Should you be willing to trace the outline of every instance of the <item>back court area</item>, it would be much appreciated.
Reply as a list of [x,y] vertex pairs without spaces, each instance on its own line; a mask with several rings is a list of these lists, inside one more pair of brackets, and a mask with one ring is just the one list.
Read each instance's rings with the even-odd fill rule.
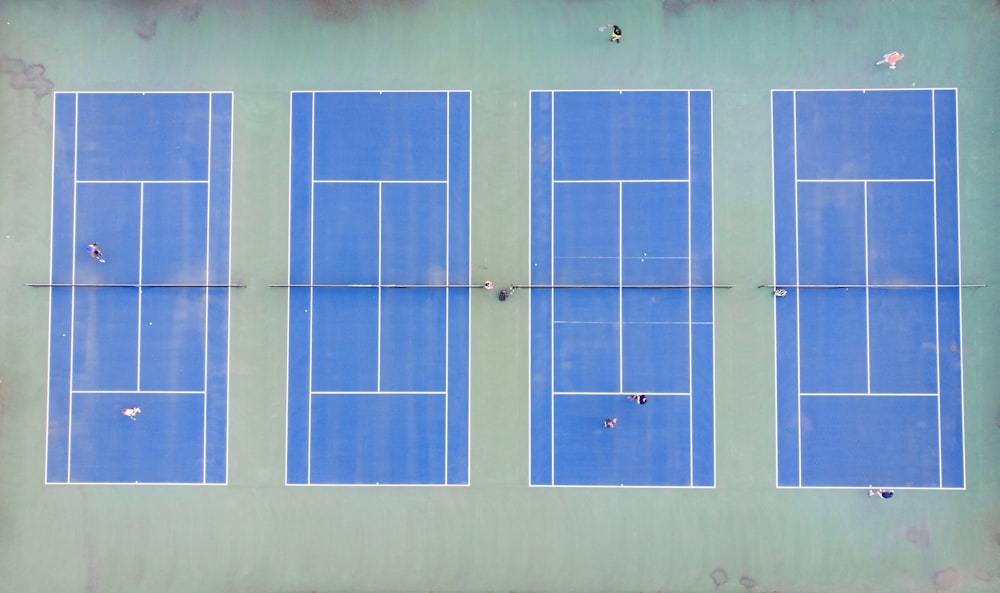
[[[640,0],[636,2],[391,0],[69,2],[13,0],[0,4],[0,295],[0,575],[10,591],[289,592],[309,591],[986,592],[1000,588],[1000,371],[994,361],[1000,341],[1000,222],[996,152],[1000,7],[993,1]],[[894,49],[905,55],[893,68],[875,62]]]

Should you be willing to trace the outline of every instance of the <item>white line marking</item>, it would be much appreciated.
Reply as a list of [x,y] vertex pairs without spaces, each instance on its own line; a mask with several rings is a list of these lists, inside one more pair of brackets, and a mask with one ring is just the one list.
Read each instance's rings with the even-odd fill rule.
[[[528,106],[529,110],[527,139],[528,143],[525,153],[528,157],[528,183],[529,181],[527,210],[528,216],[527,224],[528,234],[528,254],[527,267],[529,283],[533,283],[533,262],[532,258],[534,241],[533,178],[533,93],[529,91],[529,97]],[[532,346],[532,338],[534,330],[533,309],[533,291],[528,290],[528,335],[527,339],[528,369],[526,391],[528,395],[528,428],[527,432],[528,442],[528,473],[527,480],[528,486],[532,485],[532,473],[534,465],[532,430],[534,420],[532,410],[533,394],[532,371],[533,367]]]
[[[466,482],[466,486],[471,484],[471,442],[472,438],[471,405],[471,362],[472,310],[471,289],[466,289],[467,314],[468,320],[466,346],[467,356],[466,365],[466,389],[465,394],[467,407],[466,422]],[[470,284],[472,276],[472,192],[472,103],[470,90],[468,101],[468,136],[465,151],[468,161],[468,181],[465,192],[467,225],[466,242],[467,256],[466,274]]]
[[[801,375],[802,358],[801,353],[801,294],[796,294],[796,366],[797,382],[796,393],[797,399],[796,424],[798,439],[797,452],[798,470],[797,480],[800,487],[802,486],[802,423],[801,394],[802,390]],[[799,254],[799,217],[797,145],[797,91],[792,91],[793,145],[793,167],[795,182],[794,186],[795,224],[795,282],[797,286],[801,283],[799,265],[800,261]]]
[[[555,485],[555,429],[554,425],[555,407],[554,403],[555,383],[555,315],[556,306],[554,289],[550,289],[550,325],[549,329],[550,353],[550,437],[549,441],[550,453],[550,484]],[[555,156],[555,134],[554,130],[555,110],[555,93],[551,91],[550,96],[550,216],[550,276],[554,282],[556,277],[554,252],[555,242],[555,174],[554,170]]]
[[436,396],[449,394],[447,390],[426,390],[422,391],[406,390],[401,391],[395,390],[378,391],[352,390],[345,390],[343,391],[316,391],[312,392],[312,396],[343,396],[366,395],[376,396],[383,395],[403,395]]
[[[933,157],[932,163],[934,180],[933,191],[933,222],[934,270],[934,281],[936,285],[940,282],[938,261],[939,257],[937,204],[938,200],[937,183],[936,109],[935,93],[931,91],[931,100],[932,153]],[[941,387],[941,376],[940,372],[941,356],[940,321],[940,301],[939,297],[940,287],[934,290],[935,318],[935,359],[936,389],[940,395]],[[943,486],[943,458],[941,400],[939,395],[937,399],[937,427],[939,478],[938,487]]]
[[[78,140],[79,122],[79,95],[76,93],[74,100],[74,137],[73,160],[73,205],[71,278],[75,284],[76,280],[77,242],[78,240],[77,233],[78,220],[77,216],[78,194],[78,168],[79,144]],[[75,380],[74,368],[75,360],[75,303],[76,287],[71,289],[70,323],[70,337],[69,384],[70,394],[72,393]],[[73,416],[72,397],[67,394],[69,400],[67,424],[67,454],[66,483],[70,482],[71,476],[72,448],[72,420]]]
[[619,392],[624,391],[624,314],[623,310],[624,306],[623,293],[622,285],[624,284],[623,257],[623,236],[624,232],[623,221],[623,183],[619,182],[618,185],[619,192],[618,199],[618,214],[619,218],[618,233],[619,237],[618,246],[618,259],[617,266],[619,271],[618,278],[618,331],[619,337],[618,352]]
[[[778,336],[778,318],[777,299],[772,299],[772,308],[774,323],[773,334],[774,352],[774,373],[775,395],[774,430],[775,435],[774,466],[776,468],[775,477],[776,486],[780,485],[780,453],[781,441],[779,428],[781,425],[779,411],[781,396],[781,384],[779,378],[779,352],[781,347]],[[771,141],[772,197],[772,285],[778,285],[778,250],[777,199],[775,163],[775,145],[774,130],[776,123],[774,100],[775,91],[772,89],[770,99],[771,122],[770,137]]]
[[[958,307],[959,311],[958,328],[959,384],[960,419],[962,428],[959,435],[959,439],[962,449],[962,490],[966,486],[966,458],[964,396],[964,364],[962,294],[959,290],[958,295]],[[962,277],[961,250],[961,223],[960,178],[959,171],[961,171],[959,159],[960,159],[959,138],[960,131],[958,117],[959,105],[957,95],[957,89],[949,89],[955,92],[955,119],[954,123],[955,137],[955,174],[956,236],[956,254],[958,262],[958,278],[960,282]]]
[[[227,251],[227,283],[232,284],[232,251],[231,244],[232,214],[233,210],[232,195],[233,186],[232,182],[233,160],[233,131],[235,123],[235,102],[233,93],[229,92],[229,98],[230,110],[229,135],[227,139],[229,144],[229,174],[227,198],[228,212],[228,222],[225,240]],[[231,334],[231,290],[226,290],[226,317],[227,321],[226,336],[226,419],[225,423],[226,439],[225,448],[226,446],[224,477],[224,483],[228,483],[228,475],[229,441],[230,433],[229,429],[230,413],[230,384],[229,379],[231,366],[230,362],[231,350],[230,346]]]
[[[141,357],[142,331],[142,307],[143,295],[142,288],[137,289],[137,350],[136,373],[136,389],[140,391],[142,387],[141,378],[141,373],[142,361]],[[140,182],[139,187],[140,191],[139,210],[138,239],[138,272],[139,284],[142,285],[143,259],[144,201],[144,184]]]
[[[209,304],[212,297],[210,291],[206,288],[203,293],[205,298],[204,313],[205,311],[203,373],[203,387],[205,391],[203,413],[203,432],[202,483],[207,482],[207,436],[208,414],[208,380],[209,352],[211,342],[209,338],[210,326],[210,309]],[[209,94],[208,118],[207,157],[207,171],[208,181],[206,189],[206,207],[205,211],[206,223],[205,284],[211,284],[211,249],[212,245],[211,226],[211,209],[212,139],[213,115],[213,96]]]
[[[449,367],[450,359],[450,289],[444,289],[445,295],[445,360],[444,435],[444,445],[443,484],[448,485],[448,452],[449,420],[449,399],[447,395],[450,383]],[[445,219],[445,231],[444,235],[446,260],[445,265],[445,277],[447,282],[451,282],[450,269],[450,254],[451,250],[450,237],[450,153],[450,93],[446,93],[446,149],[445,153],[446,167],[446,178],[448,182],[445,187],[446,206]]]
[[206,392],[202,391],[180,390],[182,391],[168,390],[73,390],[72,396],[81,395],[85,396],[90,395],[106,395],[110,394],[131,395],[179,395],[202,396]]
[[698,91],[711,92],[711,89],[707,88],[678,89],[662,88],[618,89],[600,88],[593,88],[589,89],[531,89],[531,92],[535,92],[542,93],[547,92],[552,93],[557,92],[563,94],[579,93],[600,94],[622,94],[623,92],[632,94],[645,93],[664,93],[677,94],[689,91]]
[[[287,283],[292,284],[292,265],[293,203],[293,150],[295,138],[294,133],[294,92],[289,92],[289,136],[288,169],[289,173],[288,184],[288,231],[286,273]],[[289,427],[291,411],[291,399],[293,395],[289,388],[291,369],[291,327],[292,323],[291,290],[287,290],[286,295],[286,310],[287,314],[286,333],[286,373],[285,380],[286,402],[285,437],[285,481],[287,486],[290,468],[289,463],[290,444],[289,439]]]
[[378,183],[378,235],[377,240],[378,264],[377,276],[380,287],[377,292],[377,334],[376,338],[377,344],[376,391],[381,392],[381,362],[382,351],[381,347],[382,343],[382,298],[383,288],[381,288],[382,281],[383,237],[383,222],[382,217],[383,213],[382,184]]
[[[588,391],[584,392],[570,391],[558,391],[552,393],[556,396],[601,396],[599,397],[616,396],[630,395],[633,393],[624,391],[610,392]],[[691,392],[651,392],[647,391],[642,393],[649,397],[680,397],[691,398]]]
[[[712,368],[712,398],[713,446],[712,453],[713,463],[712,486],[716,484],[717,470],[717,439],[716,420],[717,416],[716,397],[716,367],[715,363],[716,349],[715,314],[715,295],[713,291],[708,294],[712,304],[712,358],[711,362]],[[714,244],[714,126],[714,93],[709,90],[710,106],[710,120],[709,139],[711,144],[710,157],[710,202],[711,214],[710,218],[711,260],[710,259],[712,283],[714,285],[716,280],[714,261],[715,257]]]
[[871,394],[871,325],[870,282],[870,251],[868,227],[868,205],[869,195],[867,182],[863,184],[863,211],[865,258],[865,318],[866,340],[866,390]]
[[[689,486],[694,484],[694,426],[693,417],[694,413],[693,398],[694,389],[693,378],[694,339],[693,332],[693,302],[694,294],[693,289],[688,288],[688,353],[688,367],[689,391],[692,396],[688,398],[689,414]],[[690,181],[692,176],[691,133],[691,95],[690,91],[686,93],[687,139],[687,200],[687,257],[693,258],[692,193],[692,185]],[[688,285],[693,284],[693,266],[689,259],[688,264]]]
[[86,180],[79,180],[78,183],[86,185],[91,184],[135,184],[139,183],[154,184],[209,184],[209,179],[162,180],[136,179],[127,180],[123,179],[108,180],[88,179]]
[[934,179],[913,178],[893,179],[883,179],[797,179],[797,183],[925,183],[934,182]]
[[[50,288],[49,293],[48,319],[49,335],[46,364],[47,391],[46,404],[46,423],[44,432],[45,436],[44,454],[43,481],[47,483],[49,466],[49,443],[51,438],[49,426],[52,420],[51,413],[51,402],[53,395],[51,387],[52,383],[52,354],[54,329],[52,323],[52,292]],[[56,252],[55,228],[56,212],[56,200],[55,196],[56,186],[56,131],[59,127],[58,122],[58,101],[60,92],[53,97],[52,156],[52,163],[50,215],[50,229],[51,251],[49,259],[49,283],[55,283],[53,262]],[[75,250],[73,256],[75,260]]]
[[874,393],[870,392],[833,392],[829,393],[817,392],[809,392],[801,393],[802,397],[892,397],[938,397],[939,393]]
[[437,180],[407,179],[316,179],[313,183],[320,184],[374,184],[378,183],[385,184],[404,184],[409,185],[418,184],[441,185],[448,185],[449,179]]
[[[314,251],[315,233],[314,214],[315,196],[314,192],[315,166],[315,136],[316,132],[315,109],[316,96],[314,92],[310,96],[311,115],[310,120],[310,147],[309,208],[309,278],[310,284],[314,284]],[[314,315],[314,288],[310,287],[309,292],[309,310],[308,317],[309,325],[308,336],[309,344],[307,378],[308,389],[306,451],[307,449],[307,484],[311,483],[312,468],[311,463],[311,452],[313,373],[313,337]]]
[[690,179],[553,179],[553,184],[580,184],[603,183],[610,184],[633,183],[654,183],[658,184],[673,183],[688,183]]

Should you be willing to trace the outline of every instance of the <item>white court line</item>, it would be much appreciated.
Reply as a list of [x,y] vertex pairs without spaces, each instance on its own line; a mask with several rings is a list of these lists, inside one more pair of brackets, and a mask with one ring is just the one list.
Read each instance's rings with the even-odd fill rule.
[[368,390],[345,390],[343,391],[316,391],[312,392],[312,396],[342,396],[365,395],[375,396],[384,395],[408,395],[435,396],[448,394],[448,390],[425,390],[421,391],[407,390],[400,391],[398,390],[374,391]]
[[[798,485],[802,486],[802,421],[801,395],[802,391],[801,374],[802,359],[801,352],[801,333],[802,329],[801,316],[801,295],[796,295],[796,365],[797,383],[796,390],[797,402],[796,425],[798,442],[797,447],[798,473],[797,477]],[[797,143],[797,91],[792,91],[793,155],[793,167],[795,183],[794,195],[795,237],[795,285],[801,284],[799,266],[800,262],[799,251],[799,217]]]
[[[803,485],[801,486],[778,486],[779,489],[824,490],[833,490],[846,491],[850,490],[864,492],[869,490],[869,485],[859,486],[838,486],[816,485]],[[944,490],[959,491],[966,489],[963,487],[950,487],[940,488],[936,486],[896,486],[884,484],[880,487],[891,487],[895,491],[913,491],[928,490],[939,491]]]
[[[205,316],[204,333],[203,386],[205,392],[203,400],[203,432],[202,483],[207,482],[207,435],[208,413],[208,382],[209,350],[211,343],[209,338],[210,324],[210,306],[211,294],[207,287],[204,291],[205,300],[204,309]],[[209,93],[207,136],[207,172],[208,181],[206,189],[206,240],[205,281],[206,285],[211,283],[210,279],[212,245],[211,224],[211,205],[212,201],[211,188],[212,160],[213,95]]]
[[869,391],[867,392],[831,392],[827,393],[819,392],[807,392],[799,394],[803,397],[863,397],[867,398],[872,397],[938,397],[940,393],[874,393]]
[[376,482],[343,483],[339,482],[315,482],[317,483],[301,484],[297,483],[293,484],[284,484],[288,487],[293,488],[304,488],[308,487],[327,488],[371,488],[373,487],[382,489],[391,488],[440,488],[442,485],[438,483],[421,483],[399,482],[386,483]]
[[[605,256],[598,256],[553,256],[556,260],[613,260],[617,261],[628,260],[673,260],[684,261],[691,259],[687,256],[631,256],[627,257]],[[616,288],[616,286],[608,284],[607,288]],[[621,282],[618,287],[622,287]]]
[[[606,396],[617,397],[631,395],[634,393],[625,391],[609,392],[587,391],[583,392],[571,391],[558,391],[553,394],[557,396],[563,396],[608,397]],[[647,391],[642,393],[649,397],[691,397],[691,392],[651,392]]]
[[888,179],[883,179],[797,179],[797,183],[930,183],[935,181],[934,179],[912,178]]
[[[445,355],[444,440],[444,447],[443,484],[448,485],[448,447],[449,425],[449,403],[447,393],[449,391],[450,351],[450,290],[445,288]],[[451,118],[450,105],[450,93],[445,94],[446,102],[446,149],[445,153],[447,182],[445,189],[446,203],[444,240],[445,240],[446,271],[445,276],[447,284],[451,282],[450,269],[450,254],[451,250],[450,237],[450,212],[451,208],[450,199],[450,122]]]
[[[472,400],[471,396],[472,342],[472,289],[466,289],[467,313],[467,333],[466,348],[467,352],[466,369],[466,406],[467,410],[466,419],[466,486],[471,485],[471,465],[472,415],[471,408]],[[471,285],[472,277],[472,174],[472,104],[471,91],[469,91],[468,134],[466,149],[466,153],[468,161],[468,182],[465,195],[467,224],[466,248],[467,258],[466,274]]]
[[818,89],[773,89],[772,91],[800,93],[806,94],[812,93],[848,92],[852,93],[861,92],[866,93],[870,92],[875,93],[891,93],[902,92],[923,91],[946,90],[958,90],[954,87],[934,88],[936,87],[910,87],[908,88],[840,88]]
[[[141,378],[142,326],[142,310],[143,292],[139,287],[137,297],[137,350],[136,373],[136,389],[141,390]],[[138,239],[138,274],[139,284],[142,285],[143,255],[144,205],[144,183],[139,182],[139,187],[140,191],[139,210]]]
[[204,395],[205,391],[187,390],[140,390],[75,390],[70,393],[73,395],[106,395],[110,394],[131,395],[184,395],[199,396]]
[[709,88],[674,89],[660,88],[626,89],[592,88],[590,89],[532,89],[531,92],[544,92],[566,94],[584,93],[605,94],[612,94],[616,93],[620,95],[624,93],[666,93],[677,94],[687,92],[712,92]]
[[[288,170],[288,233],[286,263],[286,282],[292,285],[292,246],[293,224],[292,192],[294,171],[293,166],[294,126],[294,102],[295,92],[289,92],[289,99],[288,120],[289,128]],[[291,290],[286,290],[286,309],[287,313],[286,332],[286,374],[285,378],[286,402],[285,435],[285,484],[288,485],[290,443],[289,445],[289,427],[291,411],[291,399],[292,395],[289,388],[291,357],[291,326],[292,322],[291,299]],[[232,160],[230,169],[232,172]],[[230,276],[232,268],[230,265]]]
[[[717,462],[718,456],[716,419],[718,415],[717,411],[716,398],[717,385],[716,378],[716,334],[715,330],[716,308],[716,300],[714,291],[710,291],[712,302],[712,387],[713,455],[713,464],[712,487],[715,487],[717,480]],[[711,255],[712,285],[716,282],[715,268],[714,217],[714,128],[714,93],[709,90],[710,104],[710,128],[709,132],[711,145],[710,156],[710,184],[711,226],[710,230],[711,238]]]
[[228,93],[232,95],[233,91],[219,90],[163,90],[141,91],[121,91],[105,90],[93,91],[79,90],[74,92],[61,91],[61,93],[93,96],[106,95],[179,95],[183,94],[190,95],[202,95],[212,93]]
[[[235,97],[230,91],[229,95],[230,113],[228,142],[229,146],[229,174],[227,198],[228,212],[228,219],[227,230],[225,239],[227,251],[227,283],[232,284],[232,221],[233,203],[232,199],[233,189],[232,177],[234,168],[233,163],[235,115]],[[230,447],[230,383],[229,379],[231,366],[231,349],[230,345],[231,335],[231,290],[226,290],[226,317],[227,321],[226,336],[226,377],[225,381],[226,389],[226,417],[225,421],[226,441],[225,467],[223,483],[228,484],[228,463]]]
[[136,488],[154,486],[185,487],[202,487],[207,486],[220,487],[228,485],[224,483],[181,482],[120,482],[114,481],[104,482],[82,481],[75,481],[73,482],[46,482],[46,485],[70,487],[85,486],[126,486]]
[[[958,112],[959,106],[957,94],[958,89],[942,89],[946,90],[953,90],[955,95],[955,119],[954,123],[955,137],[955,196],[956,218],[956,252],[958,263],[958,278],[960,282],[962,277],[961,252],[961,240],[960,177],[959,173],[960,169],[959,129]],[[959,365],[959,396],[962,427],[960,440],[962,449],[962,481],[964,490],[966,482],[966,452],[965,435],[966,429],[964,409],[964,363],[962,298],[962,294],[959,290],[958,297],[959,321],[958,325]]]
[[103,180],[89,179],[87,180],[80,180],[76,183],[85,184],[137,184],[141,183],[152,184],[209,184],[209,179],[161,180],[142,179],[124,180],[120,179],[116,180]]
[[[528,251],[527,267],[529,283],[534,283],[533,276],[533,248],[534,240],[533,181],[533,92],[529,91],[528,104],[529,111],[527,140],[528,144],[525,153],[528,157],[528,203],[527,207]],[[533,455],[532,425],[534,420],[532,411],[533,393],[532,375],[531,371],[533,364],[532,352],[533,308],[533,290],[528,290],[528,334],[527,339],[528,365],[529,371],[526,378],[526,392],[528,396],[528,428],[527,432],[528,452],[527,482],[530,487],[532,483]]]
[[618,246],[618,259],[617,264],[619,272],[618,277],[618,332],[619,336],[618,353],[619,391],[624,391],[624,315],[623,311],[624,305],[623,292],[622,285],[624,284],[623,269],[623,183],[619,182],[618,185],[619,192],[618,199],[618,214],[619,218],[618,233],[619,237]]
[[[644,326],[667,325],[682,325],[686,326],[703,325],[710,326],[713,322],[689,321],[625,321],[621,325],[640,325]],[[609,321],[597,321],[575,320],[555,320],[554,323],[564,325],[606,325],[614,322]]]
[[[774,322],[773,332],[774,354],[774,372],[773,376],[775,388],[774,432],[775,440],[774,461],[776,486],[780,485],[780,460],[779,451],[781,442],[779,409],[781,396],[778,367],[779,363],[778,317],[777,300],[776,298],[772,300],[772,311]],[[774,135],[775,121],[774,90],[772,90],[770,98],[771,126],[770,126],[772,181],[772,284],[778,286],[778,268],[777,255],[778,251],[777,232],[777,209],[775,159],[775,140]]]
[[[311,112],[310,125],[310,160],[309,193],[309,226],[309,283],[314,285],[314,263],[315,241],[314,207],[315,203],[314,187],[315,171],[315,137],[316,133],[315,110],[316,97],[314,92],[310,97]],[[308,387],[306,448],[307,452],[307,484],[311,483],[312,468],[311,463],[311,449],[313,382],[313,337],[314,315],[314,288],[310,287],[309,292],[309,322],[308,339],[309,343],[307,379]]]
[[601,183],[613,184],[630,183],[688,183],[690,179],[553,179],[553,183],[560,184],[578,184]]
[[619,484],[553,484],[551,485],[531,485],[530,488],[547,488],[570,489],[596,489],[607,490],[611,489],[622,490],[647,490],[690,489],[710,490],[716,488],[713,486],[698,486],[679,484],[645,485]]
[[[689,414],[689,485],[694,485],[694,426],[693,417],[694,413],[693,398],[694,391],[693,372],[694,360],[693,335],[693,289],[688,288],[688,353],[688,365],[689,393],[692,395],[688,398]],[[686,95],[687,135],[687,210],[687,227],[688,285],[693,284],[693,268],[690,258],[692,258],[692,204],[691,163],[692,159],[691,150],[691,94],[689,90]]]
[[[377,333],[376,337],[377,345],[376,391],[381,393],[381,360],[382,352],[381,348],[382,342],[382,295],[383,289],[379,288],[377,292]],[[378,235],[377,240],[378,262],[377,278],[379,287],[382,283],[383,238],[383,222],[382,217],[383,213],[382,184],[378,183]]]
[[[935,92],[931,91],[931,110],[933,169],[934,182],[933,187],[933,223],[934,231],[933,235],[934,249],[934,271],[935,285],[940,283],[938,261],[939,257],[937,204],[938,200],[937,181],[936,111]],[[935,358],[936,388],[939,395],[941,390],[941,376],[940,372],[941,358],[940,319],[940,301],[939,297],[940,289],[936,289],[934,293],[935,307]],[[943,485],[943,462],[941,399],[938,394],[937,403],[937,431],[938,447],[939,487]]]
[[449,179],[437,180],[418,180],[412,179],[396,180],[374,179],[316,179],[313,183],[322,184],[413,184],[448,185]]
[[863,186],[864,242],[865,250],[864,254],[865,260],[865,318],[866,340],[866,389],[871,394],[871,336],[870,271],[870,253],[868,221],[869,214],[868,209],[869,190],[867,182]]
[[[555,313],[556,307],[555,290],[550,288],[550,326],[549,330],[550,352],[550,409],[549,413],[550,421],[550,435],[549,439],[550,457],[550,484],[555,485],[555,418]],[[550,92],[550,99],[550,196],[550,220],[551,230],[549,239],[550,245],[550,274],[554,281],[556,274],[555,240],[556,236],[555,207],[555,173],[554,169],[555,157],[555,133],[554,129],[556,92]]]
[[[73,205],[71,279],[76,283],[77,239],[78,172],[78,159],[79,97],[77,93],[74,100],[74,137],[73,160]],[[75,299],[76,287],[71,289],[70,323],[70,341],[69,382],[70,394],[73,390],[74,378],[75,344]],[[67,431],[67,457],[66,482],[70,482],[72,457],[72,420],[73,414],[72,397],[69,396]]]
[[465,92],[471,94],[471,90],[467,89],[369,89],[310,89],[306,90],[292,91],[295,92],[306,92],[314,94],[376,94],[380,95],[385,94],[441,94],[453,92]]
[[[44,455],[43,482],[48,482],[49,454],[49,442],[51,438],[49,428],[51,420],[51,400],[53,396],[51,385],[52,369],[53,330],[52,323],[52,292],[50,288],[49,293],[49,304],[47,313],[50,336],[46,362],[47,393],[46,402],[46,415]],[[50,231],[51,251],[49,259],[49,283],[55,283],[53,261],[55,257],[55,231],[56,209],[55,197],[56,167],[55,147],[56,143],[56,131],[58,127],[58,95],[63,93],[57,93],[53,100],[52,150],[51,155],[53,164],[50,188],[51,192],[50,211]],[[73,255],[75,260],[75,251]]]

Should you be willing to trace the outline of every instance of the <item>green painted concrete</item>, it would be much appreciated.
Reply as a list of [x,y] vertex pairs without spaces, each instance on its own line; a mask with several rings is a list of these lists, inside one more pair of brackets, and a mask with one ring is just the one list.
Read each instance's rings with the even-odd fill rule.
[[[56,90],[233,90],[234,94],[233,280],[249,284],[232,298],[229,484],[215,487],[44,486],[48,294],[22,285],[48,279],[53,96],[11,87],[11,74],[0,74],[0,587],[4,591],[114,592],[487,591],[743,592],[740,577],[755,579],[754,591],[907,592],[1000,591],[1000,365],[996,364],[1000,332],[1000,169],[997,165],[1000,110],[1000,7],[992,0],[901,0],[427,1],[412,0],[242,1],[150,0],[0,0],[0,55],[43,65]],[[717,488],[708,490],[528,488],[528,307],[521,295],[501,305],[485,291],[474,293],[472,337],[472,485],[468,488],[284,487],[285,292],[265,286],[286,278],[289,91],[305,89],[467,89],[473,92],[473,278],[503,284],[526,281],[528,238],[528,91],[570,88],[705,88],[714,90],[716,280],[737,287],[717,294]],[[915,87],[959,88],[963,280],[992,286],[963,293],[967,490],[900,492],[888,503],[871,499],[864,492],[775,489],[773,314],[769,293],[754,288],[772,277],[770,89]],[[876,58],[895,48],[907,54],[896,71],[874,68]],[[625,29],[621,46],[612,46],[596,27],[613,20]],[[729,581],[717,588],[710,573],[724,568]]]

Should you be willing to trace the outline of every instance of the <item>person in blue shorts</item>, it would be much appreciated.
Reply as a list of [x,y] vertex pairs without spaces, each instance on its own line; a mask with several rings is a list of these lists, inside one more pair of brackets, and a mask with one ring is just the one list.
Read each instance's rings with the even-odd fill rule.
[[102,263],[104,262],[101,251],[99,247],[97,242],[93,242],[88,244],[86,248],[87,251],[93,259],[96,259]]
[[87,253],[89,253],[91,258],[97,259],[101,259],[101,248],[97,246],[97,241],[95,241],[87,246]]
[[892,498],[894,494],[893,490],[889,489],[884,489],[881,488],[877,489],[869,489],[869,496],[878,496],[884,499],[888,499]]

